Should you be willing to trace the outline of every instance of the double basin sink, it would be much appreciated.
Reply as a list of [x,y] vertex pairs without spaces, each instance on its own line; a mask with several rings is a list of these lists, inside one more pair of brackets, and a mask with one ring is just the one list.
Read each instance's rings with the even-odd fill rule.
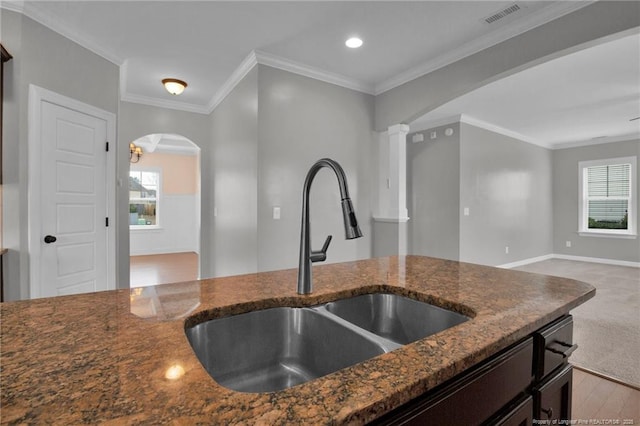
[[196,355],[207,371],[218,384],[233,390],[243,392],[271,392],[285,389],[331,373],[393,350],[412,342],[467,321],[469,317],[422,302],[398,295],[385,293],[377,293],[352,297],[312,307],[303,308],[281,307],[262,310],[207,321],[185,329],[188,339]]

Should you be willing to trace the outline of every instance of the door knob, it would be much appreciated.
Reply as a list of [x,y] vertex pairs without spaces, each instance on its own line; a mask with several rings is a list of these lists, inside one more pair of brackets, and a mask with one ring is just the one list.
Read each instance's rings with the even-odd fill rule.
[[44,237],[44,242],[48,244],[56,242],[57,238],[56,237],[51,235],[48,235]]

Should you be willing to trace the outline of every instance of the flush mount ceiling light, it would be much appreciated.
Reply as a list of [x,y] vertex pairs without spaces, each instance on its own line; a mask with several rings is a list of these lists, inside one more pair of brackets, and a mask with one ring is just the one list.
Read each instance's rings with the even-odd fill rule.
[[345,45],[350,48],[358,48],[362,46],[363,44],[363,40],[357,37],[352,37],[347,40],[346,39]]
[[184,91],[187,86],[187,83],[181,80],[171,78],[167,78],[162,80],[163,85],[170,94],[175,95],[180,95]]

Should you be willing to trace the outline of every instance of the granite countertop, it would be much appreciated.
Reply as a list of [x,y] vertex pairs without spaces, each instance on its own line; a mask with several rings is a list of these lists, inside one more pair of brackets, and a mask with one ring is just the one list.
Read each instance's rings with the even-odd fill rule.
[[[0,390],[3,423],[69,424],[107,422],[114,424],[235,424],[360,424],[372,420],[432,388],[517,341],[592,297],[596,290],[585,282],[416,256],[379,258],[339,264],[314,266],[314,294],[303,296],[296,295],[296,269],[141,288],[7,303],[1,303]],[[278,392],[253,394],[235,392],[217,384],[199,363],[185,336],[185,324],[274,306],[309,306],[348,296],[386,290],[416,298],[472,316],[469,321],[396,350],[304,384]],[[185,372],[176,379],[167,379],[167,372]]]

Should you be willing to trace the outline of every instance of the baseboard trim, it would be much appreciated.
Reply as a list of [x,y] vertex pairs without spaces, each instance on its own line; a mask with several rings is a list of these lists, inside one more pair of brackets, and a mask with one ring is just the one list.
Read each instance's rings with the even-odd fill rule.
[[545,255],[526,259],[518,261],[497,266],[498,268],[509,269],[526,265],[533,263],[539,262],[551,259],[555,256],[552,254]]
[[539,256],[497,266],[498,268],[509,269],[527,265],[529,264],[551,259],[557,259],[577,261],[593,263],[608,264],[610,265],[640,268],[640,262],[625,261],[612,259],[578,256],[559,254],[549,254],[547,255]]
[[161,249],[149,251],[140,251],[130,252],[130,256],[137,256],[154,255],[169,254],[190,253],[194,253],[198,254],[197,250],[193,248],[179,248],[175,249]]
[[600,258],[578,256],[559,254],[553,254],[553,258],[558,259],[580,261],[584,262],[597,263],[607,264],[619,266],[624,266],[631,267],[640,268],[640,262],[625,261],[612,259]]

